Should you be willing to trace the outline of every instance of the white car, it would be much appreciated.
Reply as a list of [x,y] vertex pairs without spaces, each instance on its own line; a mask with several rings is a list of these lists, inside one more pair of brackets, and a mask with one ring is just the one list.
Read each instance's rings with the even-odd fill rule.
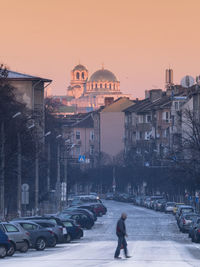
[[175,206],[176,203],[174,202],[167,202],[165,206],[165,213],[169,212],[173,212],[173,210]]

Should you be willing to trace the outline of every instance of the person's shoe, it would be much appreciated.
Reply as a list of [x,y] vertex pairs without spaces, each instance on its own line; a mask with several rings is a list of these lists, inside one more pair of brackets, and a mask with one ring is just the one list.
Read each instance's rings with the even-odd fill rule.
[[121,257],[117,256],[118,257],[113,257],[116,259],[121,259]]
[[127,256],[129,255],[125,256],[127,258],[131,258],[131,256]]

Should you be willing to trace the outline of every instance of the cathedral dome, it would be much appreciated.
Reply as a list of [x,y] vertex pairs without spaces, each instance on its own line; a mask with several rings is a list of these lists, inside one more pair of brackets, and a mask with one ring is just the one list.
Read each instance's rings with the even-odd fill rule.
[[92,74],[90,78],[90,82],[117,82],[117,79],[115,75],[110,71],[105,69],[100,69],[102,70],[98,70]]
[[87,69],[84,65],[80,64],[79,64],[75,66],[73,70],[74,71],[79,70],[77,71],[82,71],[86,70],[87,72]]

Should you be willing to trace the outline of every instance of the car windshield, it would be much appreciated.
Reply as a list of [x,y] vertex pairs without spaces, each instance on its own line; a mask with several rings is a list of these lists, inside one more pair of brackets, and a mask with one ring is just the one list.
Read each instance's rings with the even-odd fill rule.
[[193,208],[182,208],[182,213],[186,213],[193,212]]

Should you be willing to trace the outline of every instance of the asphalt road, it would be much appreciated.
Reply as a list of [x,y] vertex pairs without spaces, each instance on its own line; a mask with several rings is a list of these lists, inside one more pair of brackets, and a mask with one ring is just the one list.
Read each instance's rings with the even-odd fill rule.
[[[84,238],[79,241],[75,241],[69,244],[57,245],[57,248],[49,248],[42,252],[38,252],[34,250],[29,250],[27,254],[16,253],[13,257],[0,260],[0,266],[5,267],[48,267],[77,266],[86,267],[102,266],[107,267],[128,266],[141,267],[145,266],[156,267],[192,267],[200,267],[200,244],[194,244],[188,239],[187,234],[180,233],[172,214],[165,214],[142,208],[136,207],[131,204],[109,201],[104,201],[108,209],[107,214],[97,220],[92,230],[84,231]],[[128,235],[127,239],[129,254],[133,257],[129,259],[114,260],[113,256],[117,243],[117,239],[115,235],[115,231],[116,223],[122,212],[126,212],[128,216],[126,223]]]

